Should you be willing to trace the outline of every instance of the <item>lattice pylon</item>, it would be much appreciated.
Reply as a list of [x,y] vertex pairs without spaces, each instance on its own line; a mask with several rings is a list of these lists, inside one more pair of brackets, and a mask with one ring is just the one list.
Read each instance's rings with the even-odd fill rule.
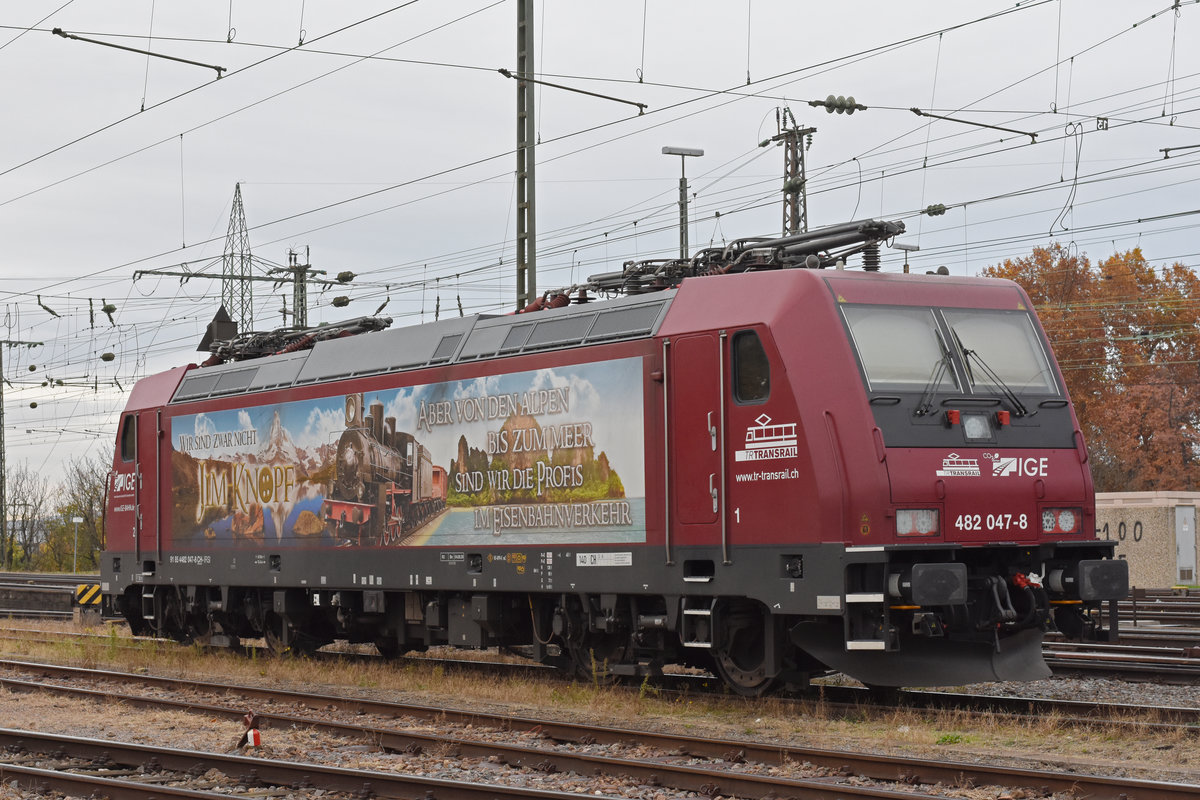
[[222,263],[222,303],[230,316],[237,324],[239,333],[253,330],[253,297],[251,275],[251,254],[240,184],[235,184],[235,190]]

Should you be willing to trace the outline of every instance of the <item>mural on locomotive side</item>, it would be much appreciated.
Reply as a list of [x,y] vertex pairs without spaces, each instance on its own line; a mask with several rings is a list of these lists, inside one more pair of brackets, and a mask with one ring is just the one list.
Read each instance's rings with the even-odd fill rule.
[[458,546],[632,543],[646,542],[642,362],[636,357],[460,380],[175,416],[171,421],[172,542],[183,547],[259,547]]

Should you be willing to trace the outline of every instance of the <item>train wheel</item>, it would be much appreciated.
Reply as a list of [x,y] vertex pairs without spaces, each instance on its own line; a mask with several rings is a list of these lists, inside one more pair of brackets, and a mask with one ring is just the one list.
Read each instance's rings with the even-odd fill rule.
[[197,624],[193,627],[191,643],[202,648],[220,647],[239,652],[242,650],[239,638],[235,635],[226,632],[224,627],[219,623],[206,620],[204,625]]
[[207,615],[198,613],[194,613],[189,616],[188,634],[190,643],[202,647],[206,647],[210,645],[213,637],[213,625]]
[[602,634],[589,634],[576,643],[572,643],[569,648],[571,670],[579,679],[602,685],[612,685],[619,678],[610,671],[610,666],[621,662],[626,652],[626,637]]
[[577,678],[597,684],[609,685],[616,682],[618,677],[611,672],[610,667],[623,661],[628,651],[628,635],[621,632],[603,632],[590,630],[582,606],[576,601],[565,609],[560,609],[564,622],[557,623],[565,629],[563,637],[566,643],[570,670]]
[[178,592],[169,589],[162,592],[160,611],[162,618],[160,631],[165,635],[175,641],[183,643],[191,642],[190,628],[183,609],[183,605]]
[[311,655],[320,647],[320,643],[312,637],[300,631],[285,618],[275,613],[270,613],[264,623],[263,637],[269,650],[279,656],[298,656]]
[[401,657],[411,649],[408,646],[401,642],[394,636],[380,636],[374,640],[374,645],[384,659],[391,660]]
[[141,614],[141,585],[135,585],[128,588],[125,594],[116,598],[116,608],[122,615],[134,636],[141,636],[152,635],[153,630]]
[[390,546],[394,546],[399,544],[404,537],[404,530],[408,528],[399,518],[393,518],[389,516],[385,523],[382,545]]
[[767,622],[765,613],[758,604],[748,601],[730,601],[719,604],[714,622],[716,637],[713,652],[715,670],[718,675],[733,692],[741,696],[758,697],[769,691],[775,684],[776,676],[768,671],[766,634]]

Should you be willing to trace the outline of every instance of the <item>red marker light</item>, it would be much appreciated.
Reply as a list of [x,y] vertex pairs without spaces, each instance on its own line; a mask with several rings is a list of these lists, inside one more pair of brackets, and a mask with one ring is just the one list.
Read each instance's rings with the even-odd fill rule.
[[948,425],[952,426],[960,424],[961,418],[961,411],[952,409],[946,411],[946,419]]
[[1011,415],[1009,411],[1005,410],[1001,410],[996,412],[997,421],[1000,426],[1010,425]]

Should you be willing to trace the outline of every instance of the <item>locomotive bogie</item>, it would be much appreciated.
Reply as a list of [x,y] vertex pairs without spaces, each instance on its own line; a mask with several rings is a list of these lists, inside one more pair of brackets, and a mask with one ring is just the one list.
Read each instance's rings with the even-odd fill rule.
[[102,562],[105,599],[138,630],[219,644],[261,637],[278,650],[308,651],[334,640],[373,643],[386,657],[433,646],[510,648],[586,676],[652,674],[671,662],[711,669],[736,692],[752,695],[834,670],[877,685],[932,685],[1041,676],[1041,632],[1055,627],[1072,637],[1114,637],[1115,603],[1128,588],[1124,562],[1112,559],[1113,544],[1095,539],[1092,485],[1077,421],[1026,295],[1009,281],[780,269],[691,278],[661,291],[504,317],[465,318],[323,341],[310,351],[164,373],[139,382],[121,422],[108,505],[109,549]]

